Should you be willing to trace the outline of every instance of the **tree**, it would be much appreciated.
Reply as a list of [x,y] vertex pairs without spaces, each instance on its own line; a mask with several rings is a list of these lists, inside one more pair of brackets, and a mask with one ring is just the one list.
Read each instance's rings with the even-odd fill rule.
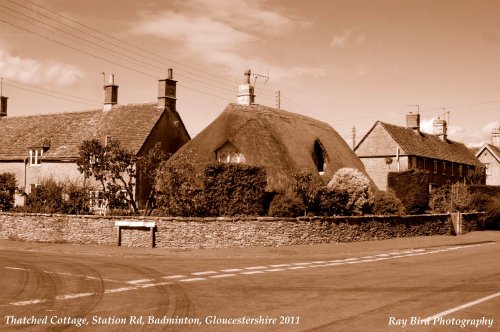
[[155,185],[154,186],[155,181],[160,175],[159,171],[163,161],[167,161],[169,159],[170,155],[165,152],[162,147],[161,142],[157,142],[152,149],[148,151],[145,155],[138,158],[137,163],[139,169],[142,177],[147,183],[150,187],[150,189],[146,203],[144,215],[149,215],[153,208],[158,192]]
[[136,164],[137,159],[134,153],[120,146],[120,141],[112,139],[108,140],[108,144],[104,146],[100,141],[96,139],[91,140],[86,140],[79,146],[79,155],[76,162],[80,172],[84,174],[85,178],[93,177],[101,185],[104,196],[108,202],[116,197],[123,189],[126,193],[126,200],[132,206],[134,213],[139,212],[134,194],[134,188],[137,175],[135,162]]
[[359,216],[369,208],[369,200],[372,193],[369,179],[362,173],[356,169],[352,168],[341,168],[336,172],[327,186],[329,189],[347,193],[348,197],[346,208],[346,211]]
[[467,182],[468,182],[472,185],[484,185],[486,182],[486,167],[481,165],[482,166],[477,166],[468,172],[466,178]]

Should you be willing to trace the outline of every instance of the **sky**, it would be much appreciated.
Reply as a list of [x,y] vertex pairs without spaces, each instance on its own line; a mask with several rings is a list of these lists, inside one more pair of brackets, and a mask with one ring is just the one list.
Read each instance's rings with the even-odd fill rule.
[[167,68],[173,68],[174,78],[178,81],[177,108],[190,135],[194,137],[217,117],[229,103],[236,101],[237,88],[246,69],[252,69],[257,103],[276,108],[276,91],[280,91],[282,109],[316,118],[330,124],[351,145],[354,126],[358,143],[377,120],[405,126],[405,113],[420,111],[423,131],[431,131],[433,118],[446,116],[449,138],[475,147],[489,140],[491,130],[500,123],[500,1],[476,0],[344,0],[183,0],[143,1],[121,0],[0,0],[0,75],[3,79],[2,94],[9,97],[8,116],[80,111],[102,107],[103,93],[103,73],[115,75],[115,82],[119,85],[118,104],[156,102],[158,80],[166,78]]

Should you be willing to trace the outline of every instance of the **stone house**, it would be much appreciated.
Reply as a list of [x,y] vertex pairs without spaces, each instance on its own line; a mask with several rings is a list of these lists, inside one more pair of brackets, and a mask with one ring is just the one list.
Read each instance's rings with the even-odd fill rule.
[[407,126],[404,127],[377,121],[357,145],[354,150],[363,163],[366,170],[379,189],[387,191],[387,176],[389,172],[397,172],[412,169],[426,170],[428,173],[430,188],[449,183],[464,182],[468,173],[480,164],[471,151],[462,143],[452,141],[447,138],[447,125],[445,120],[439,118],[433,121],[433,134],[424,133],[420,131],[420,114],[409,113],[406,117]]
[[220,115],[200,133],[178,151],[172,158],[174,160],[183,154],[190,156],[197,167],[202,167],[206,162],[243,163],[264,167],[267,174],[267,192],[279,192],[286,188],[294,172],[299,172],[307,169],[312,171],[317,180],[329,181],[337,170],[344,167],[350,167],[355,168],[366,174],[363,164],[337,132],[330,125],[312,118],[278,109],[261,105],[255,103],[254,87],[250,83],[250,72],[246,71],[244,83],[240,85],[236,103],[230,103]]
[[[104,108],[84,111],[54,114],[21,116],[7,116],[7,98],[3,96],[0,117],[0,173],[11,172],[15,174],[17,185],[26,193],[30,193],[43,179],[50,178],[61,181],[83,182],[83,176],[77,169],[76,161],[80,144],[85,140],[99,139],[104,145],[109,138],[120,141],[121,146],[139,156],[144,155],[160,141],[165,153],[172,154],[191,139],[176,109],[176,81],[172,79],[172,72],[169,68],[168,78],[159,81],[159,91],[158,102],[154,103],[118,105],[118,86],[114,84],[113,74],[105,88]],[[151,184],[144,180],[140,169],[137,169],[137,180],[135,186],[135,196],[139,206],[144,206]]]
[[486,143],[482,146],[479,149],[475,154],[477,158],[486,168],[486,185],[493,185],[500,186],[500,127],[493,129],[491,136],[491,144]]

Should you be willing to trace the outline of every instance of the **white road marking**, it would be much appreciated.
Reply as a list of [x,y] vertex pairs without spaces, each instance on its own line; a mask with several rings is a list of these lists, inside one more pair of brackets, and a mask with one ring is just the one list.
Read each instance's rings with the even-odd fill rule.
[[77,294],[71,294],[59,296],[56,296],[56,299],[60,300],[71,299],[75,298],[91,296],[97,293],[79,293]]
[[165,276],[161,278],[168,279],[177,279],[187,277],[184,275],[174,275],[170,276]]
[[487,296],[471,302],[450,309],[434,315],[429,317],[423,320],[433,320],[447,315],[454,312],[470,307],[483,302],[487,301],[496,297],[500,296],[500,292],[497,292],[497,293]]
[[238,272],[243,270],[241,269],[227,269],[223,270],[219,270],[222,272]]
[[250,267],[244,268],[247,270],[252,270],[265,269],[269,267],[267,266],[253,266],[255,267]]
[[350,261],[357,260],[360,258],[346,258],[348,259],[344,259],[344,261]]
[[22,268],[10,267],[4,267],[5,269],[18,270],[28,271],[29,269]]
[[292,265],[300,266],[305,265],[309,265],[314,264],[309,262],[305,262],[303,263],[292,263]]
[[274,268],[277,267],[275,268],[284,267],[291,266],[291,264],[276,264],[274,265],[269,265],[269,266]]
[[364,262],[362,261],[350,261],[345,263],[349,264],[358,264]]
[[146,282],[153,281],[153,279],[140,279],[136,280],[128,281],[129,284],[137,285],[138,284],[142,284]]
[[209,277],[211,278],[224,278],[229,277],[236,276],[236,274],[221,274],[219,275],[215,275]]
[[390,255],[386,254],[379,254],[375,256],[379,257],[387,257]]
[[325,261],[315,261],[311,263],[318,264],[324,264],[328,262]]
[[374,258],[376,256],[363,256],[365,257],[361,257],[364,259]]
[[206,280],[206,278],[190,278],[186,279],[182,279],[179,281],[186,282],[190,282],[199,281]]
[[218,272],[214,271],[204,271],[200,272],[196,272],[190,273],[193,275],[202,275],[215,274]]
[[287,268],[289,270],[304,269],[308,267],[305,266],[296,266]]
[[28,305],[33,304],[44,303],[50,301],[46,299],[33,299],[35,300],[22,301],[16,302],[12,302],[9,304],[16,306]]
[[[63,272],[43,271],[44,273],[51,274],[56,274],[60,275],[77,277],[81,277],[92,280],[99,280],[120,283],[124,281],[120,281],[109,279],[104,279],[99,277],[87,276],[88,275],[75,274]],[[9,267],[3,267],[6,269],[16,270],[29,271],[33,271],[30,269],[23,268]]]
[[262,271],[249,271],[247,272],[241,272],[240,274],[246,275],[257,274],[266,273]]
[[264,271],[271,272],[286,271],[284,270],[286,269],[274,268],[276,269],[270,269]]

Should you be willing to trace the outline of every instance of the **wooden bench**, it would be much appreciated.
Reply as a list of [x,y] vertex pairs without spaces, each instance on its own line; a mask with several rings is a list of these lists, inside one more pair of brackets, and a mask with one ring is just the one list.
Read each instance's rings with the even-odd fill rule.
[[117,232],[117,245],[121,247],[121,230],[124,229],[145,229],[149,228],[151,237],[151,247],[154,248],[155,246],[155,232],[156,224],[155,222],[131,221],[116,221],[114,225],[118,227]]

